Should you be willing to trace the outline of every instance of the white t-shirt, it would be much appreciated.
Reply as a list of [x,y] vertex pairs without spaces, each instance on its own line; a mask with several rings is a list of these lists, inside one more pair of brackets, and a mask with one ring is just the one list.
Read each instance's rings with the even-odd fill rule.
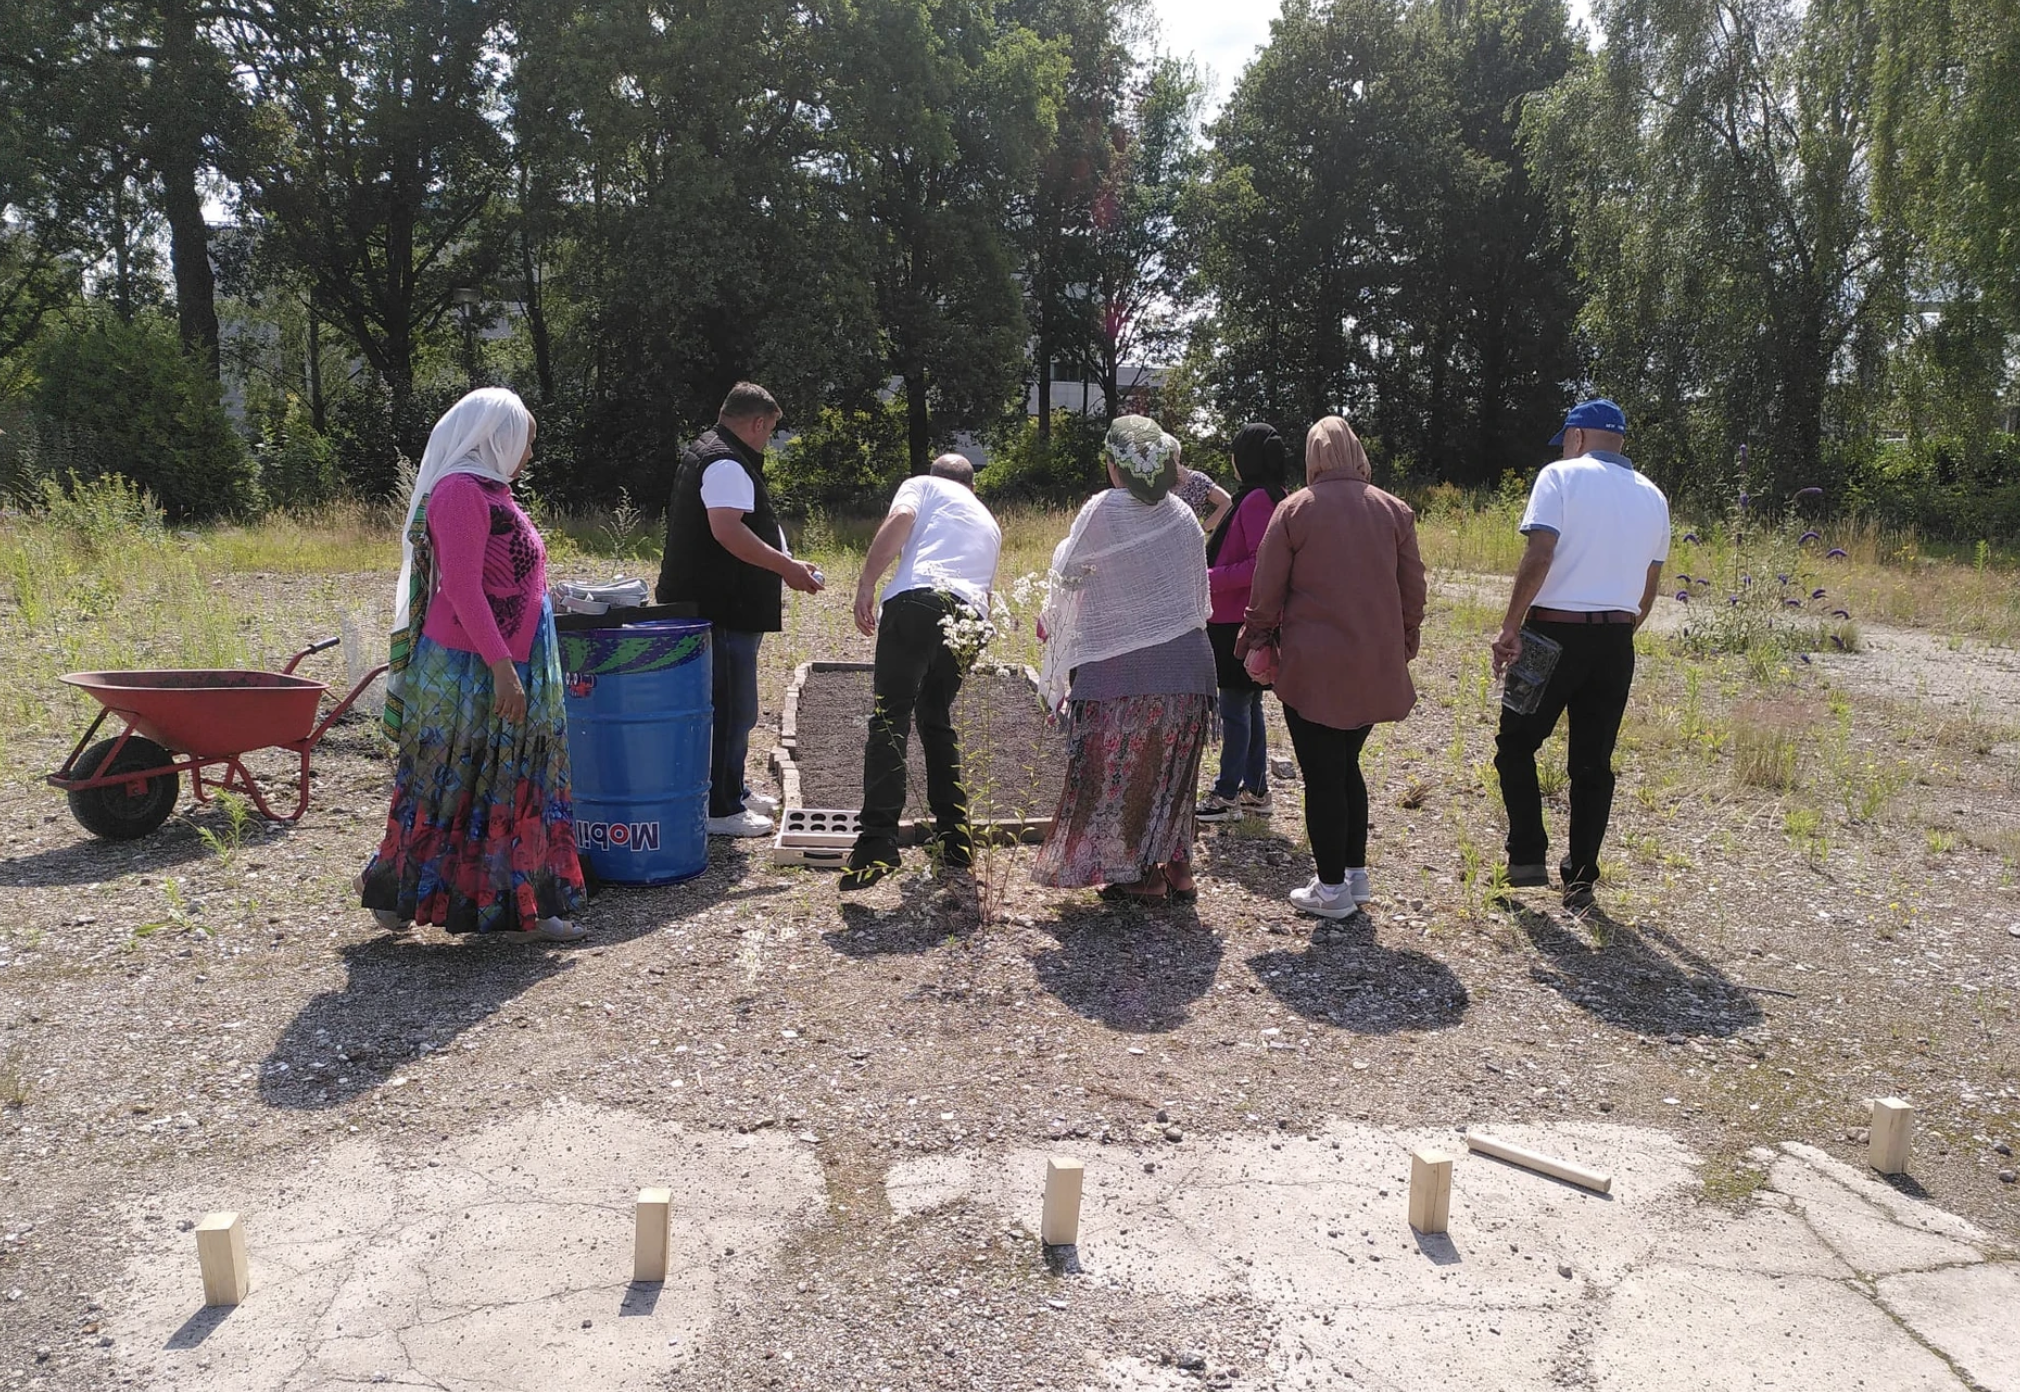
[[[702,476],[700,493],[704,509],[732,508],[746,514],[756,509],[755,488],[749,473],[737,460],[725,458],[711,463]],[[789,558],[792,553],[781,526],[779,550]]]
[[891,515],[910,513],[915,521],[900,556],[896,572],[883,591],[884,600],[914,589],[941,589],[954,592],[985,613],[993,586],[1001,542],[1001,528],[972,490],[953,481],[932,476],[910,477],[899,487],[889,510]]
[[1551,463],[1538,476],[1519,530],[1556,532],[1558,541],[1544,585],[1534,601],[1537,606],[1580,612],[1639,610],[1650,565],[1667,560],[1671,537],[1668,503],[1662,492],[1618,454],[1593,453]]

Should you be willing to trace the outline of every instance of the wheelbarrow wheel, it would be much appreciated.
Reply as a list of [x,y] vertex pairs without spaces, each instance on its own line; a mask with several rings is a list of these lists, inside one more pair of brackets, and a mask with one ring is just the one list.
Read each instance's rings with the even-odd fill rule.
[[[146,779],[141,793],[131,793],[127,783],[71,791],[66,795],[74,818],[87,830],[104,839],[129,840],[145,836],[159,828],[177,806],[180,781],[175,773],[161,773]],[[109,738],[94,744],[81,755],[74,768],[78,778],[160,769],[173,763],[172,753],[154,742],[137,736],[128,738],[115,761],[105,764],[118,740]]]

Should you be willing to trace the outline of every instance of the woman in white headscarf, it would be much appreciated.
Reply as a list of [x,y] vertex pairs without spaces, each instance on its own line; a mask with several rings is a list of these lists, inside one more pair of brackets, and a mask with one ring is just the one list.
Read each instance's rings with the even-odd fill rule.
[[1053,826],[1033,865],[1037,883],[1058,887],[1101,885],[1104,898],[1146,901],[1197,897],[1189,862],[1194,834],[1194,792],[1214,710],[1216,666],[1206,632],[1210,603],[1204,550],[1196,516],[1173,495],[1178,467],[1169,437],[1145,416],[1116,419],[1104,445],[1111,488],[1087,502],[1053,559],[1042,630],[1047,639],[1042,685],[1049,708],[1069,712],[1068,770]]
[[388,930],[403,931],[413,923],[566,942],[586,935],[571,919],[585,898],[575,843],[562,686],[541,538],[509,487],[532,455],[535,422],[518,395],[500,387],[471,392],[444,414],[431,433],[408,507],[384,720],[400,751],[384,840],[359,881],[362,902]]

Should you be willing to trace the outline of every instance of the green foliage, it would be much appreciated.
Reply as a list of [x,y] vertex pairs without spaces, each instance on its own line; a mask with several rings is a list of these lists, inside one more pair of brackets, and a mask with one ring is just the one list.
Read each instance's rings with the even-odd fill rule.
[[879,402],[855,410],[822,407],[811,424],[786,447],[767,458],[766,481],[778,507],[802,515],[817,509],[880,511],[897,484],[908,474],[905,413],[902,404]]
[[262,506],[257,466],[226,416],[218,388],[198,361],[184,351],[172,326],[155,316],[140,316],[129,324],[102,312],[83,317],[44,338],[37,353],[34,403],[47,428],[64,437],[71,469],[86,477],[121,474],[156,497],[171,520],[252,515]]
[[977,492],[988,501],[1076,505],[1103,484],[1102,447],[1107,425],[1101,418],[1055,411],[1049,441],[1041,438],[1037,421],[1017,421],[993,440],[989,463],[977,476]]
[[1848,510],[1894,525],[1907,525],[1936,540],[1981,541],[2020,535],[2020,435],[1996,433],[1984,435],[1949,434],[1880,445],[1854,472],[1848,484]]
[[260,444],[261,480],[269,503],[276,507],[297,512],[310,510],[333,500],[339,492],[337,450],[330,439],[315,429],[301,403],[290,395],[282,404],[278,419],[271,423],[266,439]]

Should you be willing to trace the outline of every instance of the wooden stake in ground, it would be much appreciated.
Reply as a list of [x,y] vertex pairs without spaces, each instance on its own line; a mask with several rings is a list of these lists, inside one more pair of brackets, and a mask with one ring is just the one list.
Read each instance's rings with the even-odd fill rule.
[[1408,1205],[1410,1226],[1421,1234],[1430,1235],[1446,1233],[1448,1226],[1453,1160],[1450,1156],[1424,1149],[1413,1150]]
[[1041,1242],[1048,1247],[1076,1245],[1084,1175],[1083,1161],[1064,1157],[1053,1157],[1048,1161],[1040,1231]]
[[669,1188],[646,1188],[638,1192],[636,1207],[633,1281],[637,1283],[664,1283],[668,1277],[670,1261],[670,1208],[671,1192]]
[[1883,1098],[1873,1101],[1870,1134],[1869,1162],[1872,1168],[1885,1175],[1905,1175],[1914,1123],[1914,1108],[1900,1098]]
[[249,1268],[244,1228],[239,1215],[233,1211],[208,1214],[198,1225],[195,1232],[206,1306],[234,1306],[242,1302],[249,1289]]
[[1610,1193],[1612,1180],[1610,1174],[1595,1171],[1470,1132],[1464,1137],[1469,1148],[1515,1165],[1601,1193]]

